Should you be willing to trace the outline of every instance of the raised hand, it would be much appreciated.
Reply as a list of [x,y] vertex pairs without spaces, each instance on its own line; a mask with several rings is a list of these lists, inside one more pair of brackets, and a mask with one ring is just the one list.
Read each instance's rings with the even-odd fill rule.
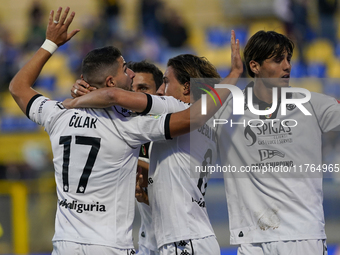
[[240,54],[240,44],[238,38],[236,41],[236,37],[235,32],[233,29],[231,32],[231,71],[237,72],[241,74],[243,73],[243,63]]
[[76,29],[69,33],[67,32],[69,27],[72,22],[76,12],[72,12],[67,18],[70,8],[68,7],[66,8],[62,15],[61,16],[62,9],[63,8],[59,7],[56,13],[56,14],[54,18],[54,13],[53,9],[50,13],[49,18],[49,22],[47,28],[46,35],[46,39],[50,40],[59,46],[60,46],[67,42],[68,41],[76,34],[81,30],[77,29]]
[[78,79],[73,85],[71,89],[71,96],[74,98],[85,95],[86,94],[97,89],[94,87],[92,87],[86,82],[82,79]]

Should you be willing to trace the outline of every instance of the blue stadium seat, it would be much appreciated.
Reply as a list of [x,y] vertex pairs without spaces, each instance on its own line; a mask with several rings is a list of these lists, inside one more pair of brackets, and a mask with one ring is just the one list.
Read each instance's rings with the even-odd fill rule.
[[25,117],[4,116],[3,116],[1,120],[0,128],[3,133],[9,132],[13,133],[14,132],[34,132],[38,130],[39,125]]
[[226,77],[229,73],[230,72],[230,68],[217,68],[217,71],[222,78]]
[[[236,27],[234,30],[236,35],[236,39],[239,39],[240,43],[241,46],[245,46],[247,42],[248,38],[248,31],[247,27],[239,26],[241,27]],[[230,32],[229,33],[230,35]]]
[[321,63],[311,62],[313,63],[309,63],[307,69],[307,73],[309,77],[322,78],[326,78],[327,76],[327,68],[325,64]]
[[55,91],[56,87],[56,77],[52,75],[43,75],[45,76],[40,76],[37,80],[35,86],[36,88],[40,88],[48,91],[51,92]]
[[222,47],[226,45],[230,42],[230,31],[225,28],[221,27],[211,27],[206,30],[206,36],[207,42],[213,46],[218,47]]
[[223,47],[229,44],[230,42],[231,36],[231,32],[232,28],[235,32],[237,40],[238,38],[241,46],[245,46],[246,43],[248,39],[248,31],[247,27],[241,26],[238,27],[234,28],[212,27],[207,29],[206,34],[207,42],[213,46],[218,47]]
[[292,63],[292,67],[291,72],[290,74],[291,78],[299,78],[306,77],[307,75],[307,68],[305,64],[301,62],[295,62],[297,63]]

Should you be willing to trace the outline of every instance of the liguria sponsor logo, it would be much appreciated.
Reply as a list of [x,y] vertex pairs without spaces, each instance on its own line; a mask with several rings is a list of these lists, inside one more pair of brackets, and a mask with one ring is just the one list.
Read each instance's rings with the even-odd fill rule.
[[102,212],[106,212],[106,208],[105,205],[102,205],[98,203],[100,202],[92,203],[93,204],[79,203],[78,201],[74,200],[72,202],[68,202],[67,199],[66,199],[59,201],[59,207],[64,207],[67,209],[75,210],[78,213],[82,213],[85,211]]

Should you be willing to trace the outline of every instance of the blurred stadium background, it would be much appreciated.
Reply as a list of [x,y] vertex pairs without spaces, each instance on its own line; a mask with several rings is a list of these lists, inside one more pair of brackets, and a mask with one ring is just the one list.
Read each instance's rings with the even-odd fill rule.
[[[111,44],[121,49],[126,61],[138,61],[146,59],[155,63],[164,71],[168,58],[183,53],[192,53],[206,57],[215,65],[222,76],[227,75],[230,68],[230,30],[234,29],[243,47],[250,35],[259,30],[273,30],[289,35],[296,44],[293,60],[292,79],[292,85],[306,88],[312,91],[325,93],[340,99],[340,45],[339,12],[335,0],[190,0],[42,0],[1,0],[0,11],[0,254],[50,254],[52,247],[51,239],[53,235],[56,204],[55,185],[53,177],[52,154],[47,134],[22,114],[8,92],[8,85],[13,76],[43,42],[45,37],[45,30],[50,10],[68,6],[77,14],[70,29],[80,28],[81,32],[69,42],[58,50],[47,64],[36,84],[36,89],[47,95],[61,100],[69,96],[70,87],[79,76],[81,60],[89,50]],[[324,181],[324,200],[329,254],[340,254],[340,250],[337,245],[340,244],[340,175],[328,173]],[[223,184],[221,179],[211,179],[206,196],[208,212],[224,254],[236,254],[236,249],[229,246],[228,219]],[[324,163],[340,163],[340,133],[331,133],[324,136]],[[134,238],[136,244],[138,239],[139,215],[137,210],[134,228]],[[318,4],[336,4],[328,9]]]

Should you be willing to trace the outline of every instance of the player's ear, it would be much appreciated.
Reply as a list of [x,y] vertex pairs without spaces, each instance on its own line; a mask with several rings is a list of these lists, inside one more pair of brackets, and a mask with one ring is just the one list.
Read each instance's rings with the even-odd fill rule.
[[115,80],[113,76],[108,76],[105,81],[106,86],[109,87],[115,87],[116,85],[116,84]]
[[255,75],[259,73],[260,64],[257,62],[253,60],[252,59],[249,63],[250,70],[255,74]]
[[186,95],[190,95],[190,82],[186,82],[184,85],[184,87],[183,94]]

